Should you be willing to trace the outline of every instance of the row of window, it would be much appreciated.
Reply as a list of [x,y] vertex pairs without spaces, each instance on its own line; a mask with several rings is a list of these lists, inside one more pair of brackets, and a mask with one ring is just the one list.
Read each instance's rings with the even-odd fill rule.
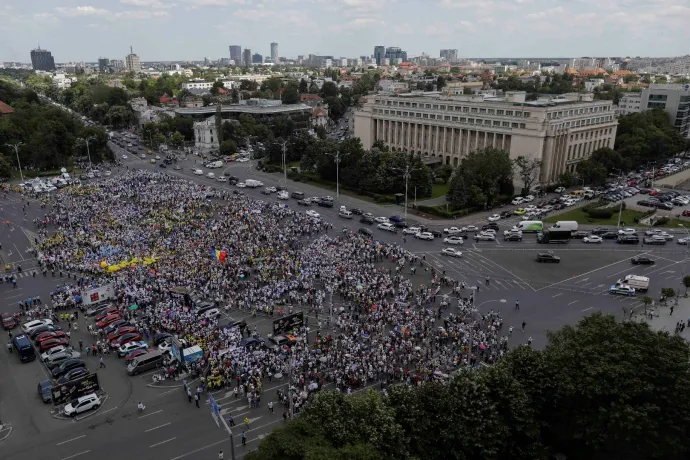
[[570,141],[585,140],[590,138],[590,132],[592,138],[597,138],[601,136],[610,135],[612,132],[612,128],[607,128],[605,129],[601,129],[597,130],[571,134],[570,137]]
[[586,156],[589,156],[593,151],[608,145],[608,139],[599,138],[600,139],[573,145],[568,146],[567,161],[577,159],[581,159]]
[[[438,120],[443,121],[452,121],[461,123],[488,126],[507,128],[526,129],[526,123],[520,123],[503,121],[478,119],[452,116],[446,116],[431,114],[426,114],[414,113],[415,118]],[[406,111],[404,116],[408,116]],[[395,113],[390,113],[391,115],[395,115]],[[389,113],[383,113],[387,115]],[[412,116],[411,112],[409,116]]]

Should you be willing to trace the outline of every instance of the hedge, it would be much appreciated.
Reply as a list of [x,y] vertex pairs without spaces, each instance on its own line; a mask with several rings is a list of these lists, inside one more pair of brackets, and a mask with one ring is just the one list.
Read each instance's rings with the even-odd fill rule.
[[473,209],[464,209],[449,211],[446,210],[446,206],[444,205],[429,206],[425,205],[417,205],[416,209],[421,212],[422,212],[446,218],[451,218],[462,217],[467,215],[474,211]]
[[605,209],[600,208],[596,209],[591,209],[587,211],[587,214],[591,217],[597,219],[608,219],[612,217],[613,215],[613,211],[609,209]]
[[667,217],[661,217],[660,219],[656,220],[653,224],[653,226],[662,226],[668,223],[670,219]]

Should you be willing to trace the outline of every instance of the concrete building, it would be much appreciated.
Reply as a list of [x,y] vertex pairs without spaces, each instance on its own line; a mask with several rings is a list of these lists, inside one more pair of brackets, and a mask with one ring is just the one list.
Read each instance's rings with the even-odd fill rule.
[[230,60],[234,61],[234,65],[239,66],[243,65],[242,64],[242,49],[240,45],[229,45]]
[[243,65],[247,67],[251,66],[252,64],[252,57],[251,50],[249,49],[244,49],[243,58]]
[[441,49],[440,52],[440,57],[441,59],[445,59],[447,62],[454,63],[458,62],[458,50],[456,49]]
[[648,88],[644,88],[641,95],[640,110],[653,109],[657,108],[662,109],[669,115],[671,124],[685,137],[690,137],[690,84],[651,84]]
[[256,53],[252,55],[252,64],[262,64],[263,62],[263,56],[260,54]]
[[484,147],[495,147],[507,150],[512,158],[529,157],[541,160],[540,183],[552,182],[563,172],[576,170],[577,163],[589,157],[592,151],[604,147],[614,147],[617,124],[611,101],[595,100],[590,93],[574,93],[527,102],[525,92],[507,92],[503,97],[493,97],[482,94],[449,96],[436,93],[413,92],[408,94],[367,96],[363,107],[354,114],[354,134],[360,138],[365,149],[369,149],[376,140],[381,141],[395,151],[415,152],[423,156],[441,157],[444,163],[457,166],[462,158],[471,152]]
[[62,73],[58,73],[52,76],[52,85],[60,89],[66,89],[70,88],[73,82],[76,82],[76,77],[74,78],[69,77]]
[[[180,89],[192,92],[202,90],[210,90],[215,82],[201,81],[195,81],[183,82]],[[223,81],[223,84],[226,89],[232,89],[239,86],[238,82],[231,81]]]
[[409,90],[409,84],[406,82],[392,80],[386,79],[380,79],[377,85],[382,91],[391,92],[403,92]]
[[108,58],[100,58],[99,56],[98,63],[99,72],[106,72],[108,67],[110,66],[110,62]]
[[133,53],[132,47],[130,45],[130,54],[126,56],[125,60],[126,70],[129,72],[133,72],[137,73],[141,72],[141,65],[139,56]]
[[383,61],[385,57],[386,51],[386,50],[385,46],[375,46],[374,49],[374,60],[377,66],[379,66],[383,65]]
[[627,115],[631,113],[636,113],[641,111],[642,92],[631,92],[630,93],[626,93],[620,98],[618,107],[619,115]]
[[50,51],[42,49],[41,50],[40,46],[30,52],[33,69],[36,70],[50,72],[56,70],[54,59]]
[[407,61],[407,52],[402,50],[398,47],[387,47],[385,54],[385,58],[388,59],[390,64],[396,64]]
[[278,47],[278,43],[274,42],[273,41],[270,45],[271,57],[271,61],[276,65],[279,61]]

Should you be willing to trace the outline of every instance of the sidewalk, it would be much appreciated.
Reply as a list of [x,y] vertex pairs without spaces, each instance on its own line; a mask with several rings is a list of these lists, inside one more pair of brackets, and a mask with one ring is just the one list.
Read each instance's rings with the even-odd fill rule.
[[[687,327],[690,316],[690,298],[679,297],[678,305],[674,306],[675,301],[669,301],[667,306],[655,307],[656,313],[651,320],[647,317],[640,315],[636,315],[634,319],[647,322],[654,331],[666,331],[673,335],[676,325],[679,321],[683,321],[686,325],[685,330],[678,335],[690,341],[690,327]],[[672,315],[669,308],[674,304],[673,314]]]

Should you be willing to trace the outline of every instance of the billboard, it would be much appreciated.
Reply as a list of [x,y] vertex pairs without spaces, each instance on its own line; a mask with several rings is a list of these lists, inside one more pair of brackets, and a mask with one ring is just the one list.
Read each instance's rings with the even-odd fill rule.
[[115,294],[114,288],[112,284],[107,285],[92,289],[86,291],[82,297],[83,305],[86,306],[106,300],[114,298]]
[[273,321],[273,335],[281,335],[302,327],[304,322],[303,312],[298,312]]
[[98,391],[100,388],[98,377],[95,372],[60,385],[53,386],[51,390],[53,402],[55,405],[64,404],[79,397]]
[[171,355],[175,358],[181,363],[182,361],[182,354],[181,350],[185,349],[184,348],[184,345],[177,339],[173,337],[171,340]]

